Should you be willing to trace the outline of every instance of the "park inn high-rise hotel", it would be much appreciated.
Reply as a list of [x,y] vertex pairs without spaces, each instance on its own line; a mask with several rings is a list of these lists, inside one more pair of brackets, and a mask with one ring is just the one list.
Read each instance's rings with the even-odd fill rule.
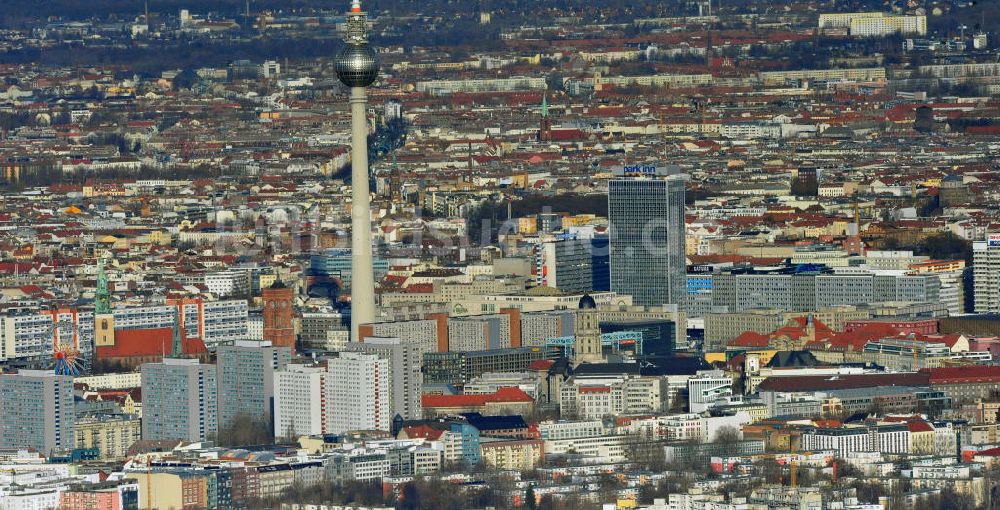
[[674,304],[683,310],[687,291],[685,247],[685,191],[686,175],[679,173],[678,167],[651,166],[647,167],[626,167],[615,170],[615,178],[609,181],[610,263],[610,291],[633,296],[633,304],[651,306]]

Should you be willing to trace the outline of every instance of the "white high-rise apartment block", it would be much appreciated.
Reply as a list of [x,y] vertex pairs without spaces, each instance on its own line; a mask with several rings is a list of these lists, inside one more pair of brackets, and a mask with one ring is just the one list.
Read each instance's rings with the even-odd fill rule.
[[390,366],[391,402],[391,418],[398,414],[405,420],[417,420],[422,418],[421,392],[423,380],[421,368],[422,364],[422,356],[419,347],[413,344],[407,343],[398,338],[366,337],[362,343],[352,342],[347,345],[347,351],[365,353],[378,355],[389,362]]
[[390,430],[392,415],[391,399],[390,362],[378,355],[353,352],[342,352],[338,358],[332,359],[328,362],[328,381],[327,404],[329,407],[330,433],[340,433],[356,430]]
[[981,241],[973,243],[973,274],[974,296],[974,312],[979,313],[985,313],[1000,312],[1000,234],[989,234],[986,241]]
[[294,436],[322,434],[328,432],[328,420],[326,400],[328,373],[324,367],[304,365],[288,365],[285,370],[274,372],[274,420],[276,436],[290,438]]

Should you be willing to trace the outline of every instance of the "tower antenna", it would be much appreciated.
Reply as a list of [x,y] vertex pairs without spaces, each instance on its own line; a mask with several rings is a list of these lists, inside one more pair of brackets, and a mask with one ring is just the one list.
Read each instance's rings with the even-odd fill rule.
[[341,82],[350,88],[350,104],[352,143],[351,165],[352,171],[352,225],[351,232],[352,254],[351,311],[351,326],[352,338],[359,339],[359,326],[373,322],[375,317],[374,282],[371,230],[369,178],[367,138],[368,133],[366,88],[377,79],[379,71],[379,61],[377,53],[369,46],[367,19],[361,8],[360,0],[352,0],[351,10],[347,14],[346,45],[338,54],[335,60],[335,68]]

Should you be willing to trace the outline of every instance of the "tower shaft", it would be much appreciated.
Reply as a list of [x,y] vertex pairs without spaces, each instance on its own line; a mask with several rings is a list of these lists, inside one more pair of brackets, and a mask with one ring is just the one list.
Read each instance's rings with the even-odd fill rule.
[[374,322],[375,312],[373,262],[371,230],[367,140],[368,131],[367,116],[367,96],[365,87],[351,87],[350,105],[352,133],[352,266],[351,301],[351,325],[353,341],[361,341],[359,334],[359,325]]

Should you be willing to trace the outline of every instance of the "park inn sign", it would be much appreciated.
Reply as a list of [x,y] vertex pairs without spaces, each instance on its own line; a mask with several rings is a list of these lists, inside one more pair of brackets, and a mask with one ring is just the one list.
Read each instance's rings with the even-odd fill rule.
[[674,175],[682,173],[680,167],[676,165],[659,165],[638,164],[634,165],[624,165],[613,169],[613,176],[618,177],[664,176]]

